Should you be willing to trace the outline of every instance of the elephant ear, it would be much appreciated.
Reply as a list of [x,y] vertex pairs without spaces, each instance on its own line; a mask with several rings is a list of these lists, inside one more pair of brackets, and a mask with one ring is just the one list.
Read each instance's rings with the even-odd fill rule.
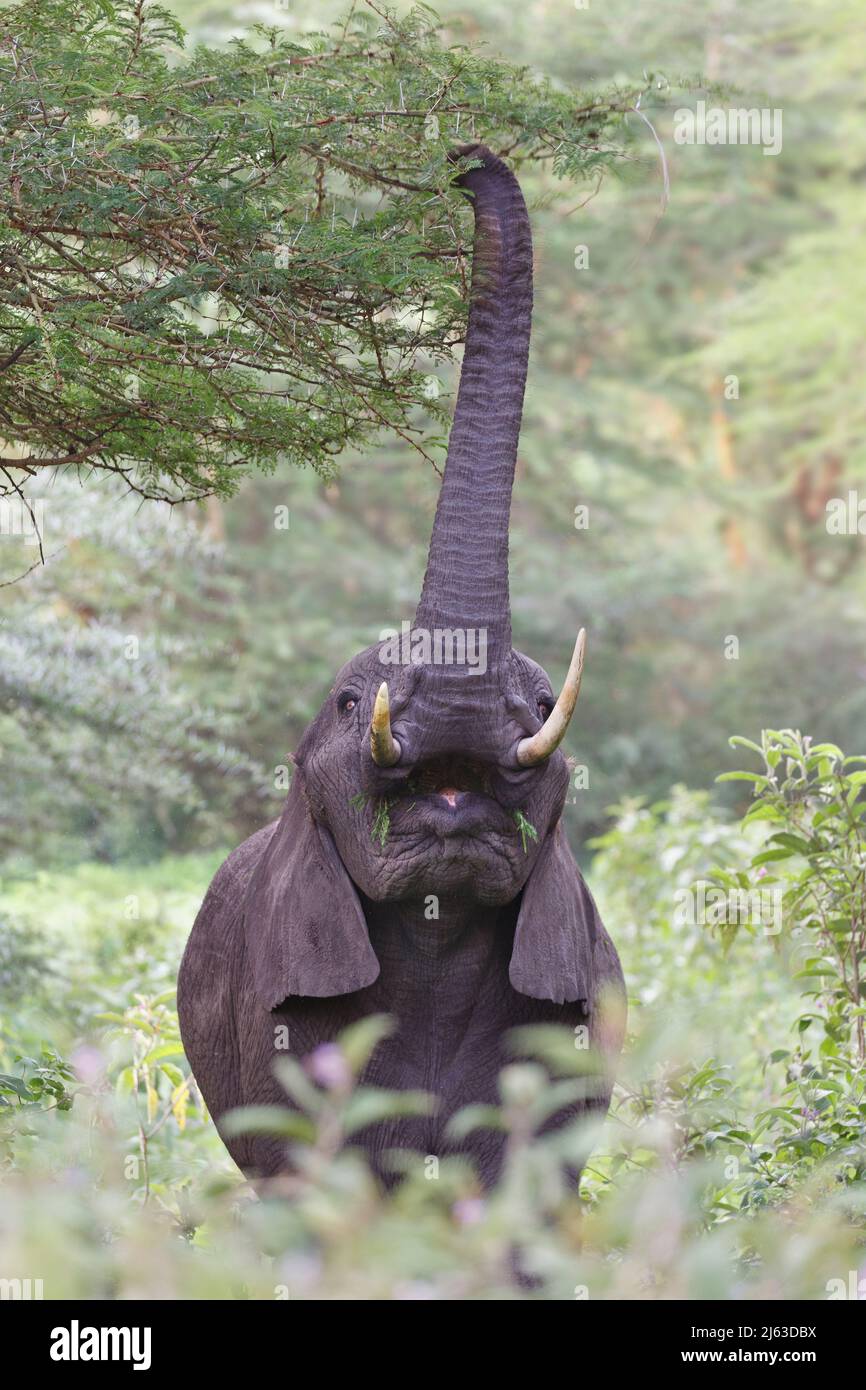
[[269,1010],[290,996],[325,997],[350,994],[372,983],[379,974],[379,964],[371,945],[358,894],[342,863],[330,833],[313,819],[304,788],[302,772],[297,768],[279,824],[249,886],[244,909],[244,928],[256,993]]
[[523,890],[508,977],[515,990],[531,998],[548,1000],[558,1004],[581,1001],[587,1011],[591,1008],[595,995],[593,965],[596,942],[603,930],[595,904],[570,851],[561,823],[547,837],[534,869]]

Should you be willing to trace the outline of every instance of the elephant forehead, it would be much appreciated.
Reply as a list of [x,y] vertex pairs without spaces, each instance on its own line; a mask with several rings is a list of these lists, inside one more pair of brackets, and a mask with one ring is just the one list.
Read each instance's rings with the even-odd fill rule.
[[515,680],[531,686],[549,686],[551,683],[549,675],[543,666],[525,653],[514,649],[511,653],[511,666]]
[[[474,682],[476,696],[494,686],[502,689],[550,683],[548,674],[540,664],[524,653],[513,649],[497,671],[491,673],[484,663],[483,630],[445,629],[428,634],[422,629],[410,628],[406,623],[402,631],[393,629],[379,640],[356,653],[338,670],[329,693],[335,694],[342,684],[354,677],[377,681],[386,680],[393,691],[408,697],[417,689],[449,682],[460,683],[465,679]],[[492,676],[488,682],[479,680],[486,675]]]
[[367,677],[377,674],[382,667],[379,655],[381,643],[377,642],[356,653],[339,669],[335,677],[331,693],[337,690],[342,682],[354,675],[359,675]]

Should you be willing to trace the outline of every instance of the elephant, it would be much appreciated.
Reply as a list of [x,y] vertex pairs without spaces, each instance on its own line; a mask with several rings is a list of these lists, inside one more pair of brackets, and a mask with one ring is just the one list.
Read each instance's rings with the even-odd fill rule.
[[[178,974],[178,1007],[182,1037],[194,1076],[218,1127],[236,1106],[291,1105],[272,1067],[280,1045],[301,1060],[370,1014],[390,1014],[395,1031],[378,1043],[360,1077],[365,1085],[432,1093],[436,1111],[377,1122],[356,1136],[380,1179],[390,1182],[389,1149],[469,1156],[484,1188],[495,1184],[504,1157],[501,1132],[482,1128],[456,1140],[448,1134],[449,1119],[465,1105],[496,1103],[499,1070],[509,1058],[504,1036],[517,1025],[560,1023],[583,1031],[603,1059],[614,1059],[621,1048],[625,1016],[623,975],[617,954],[567,843],[561,820],[571,777],[561,746],[577,699],[586,641],[581,630],[560,696],[539,664],[512,648],[508,564],[510,509],[529,353],[533,284],[531,228],[518,180],[503,161],[480,143],[454,150],[455,180],[472,201],[475,226],[468,324],[459,387],[420,599],[411,628],[396,639],[381,640],[347,661],[296,750],[291,784],[280,818],[248,838],[219,868],[196,918]],[[235,1162],[252,1180],[273,1178],[292,1166],[285,1139],[228,1127],[220,1132]],[[583,1110],[607,1112],[612,1068],[605,1062],[587,1096],[555,1117],[556,1125]]]

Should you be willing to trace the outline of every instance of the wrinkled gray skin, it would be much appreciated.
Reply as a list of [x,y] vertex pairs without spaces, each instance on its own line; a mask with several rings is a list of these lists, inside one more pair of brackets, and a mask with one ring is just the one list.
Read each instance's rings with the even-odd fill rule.
[[[517,744],[540,727],[556,699],[548,675],[511,645],[508,569],[509,512],[528,356],[532,293],[532,237],[520,188],[506,166],[481,145],[460,151],[484,162],[458,179],[474,200],[476,227],[470,319],[459,394],[415,629],[485,629],[488,669],[483,675],[458,665],[387,665],[378,643],[347,662],[296,752],[294,778],[282,816],[236,849],[215,877],[192,931],[179,977],[179,1021],[193,1071],[216,1121],[235,1106],[287,1102],[271,1070],[286,1024],[290,1054],[302,1058],[354,1021],[376,1012],[394,1016],[397,1031],[378,1046],[362,1078],[371,1085],[431,1091],[440,1102],[436,1116],[380,1123],[359,1135],[378,1172],[388,1176],[383,1151],[398,1146],[440,1156],[457,1151],[471,1155],[485,1184],[495,1180],[501,1160],[501,1136],[485,1129],[456,1144],[445,1136],[446,1121],[464,1104],[497,1100],[496,1073],[509,1058],[502,1037],[516,1025],[547,1022],[588,1026],[593,1042],[610,1060],[620,1048],[624,1015],[620,963],[569,850],[560,821],[570,777],[560,750],[532,769],[517,765]],[[250,1177],[274,1175],[288,1166],[284,1142],[260,1135],[226,1138],[231,1155]],[[383,770],[371,758],[369,731],[376,690],[388,681],[393,732],[402,750],[398,765]],[[606,1066],[575,1110],[608,1107],[611,1086]],[[388,799],[390,826],[384,846],[370,835],[374,807]],[[522,844],[513,815],[519,809],[539,836]]]

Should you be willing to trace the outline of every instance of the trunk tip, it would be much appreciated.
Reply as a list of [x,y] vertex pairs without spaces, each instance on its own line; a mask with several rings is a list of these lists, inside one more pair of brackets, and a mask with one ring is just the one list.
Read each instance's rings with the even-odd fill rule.
[[453,163],[469,158],[483,161],[483,167],[459,172],[455,182],[462,187],[468,179],[482,175],[497,177],[504,177],[510,180],[514,177],[507,165],[484,144],[480,142],[471,142],[453,147],[448,154],[449,161]]

